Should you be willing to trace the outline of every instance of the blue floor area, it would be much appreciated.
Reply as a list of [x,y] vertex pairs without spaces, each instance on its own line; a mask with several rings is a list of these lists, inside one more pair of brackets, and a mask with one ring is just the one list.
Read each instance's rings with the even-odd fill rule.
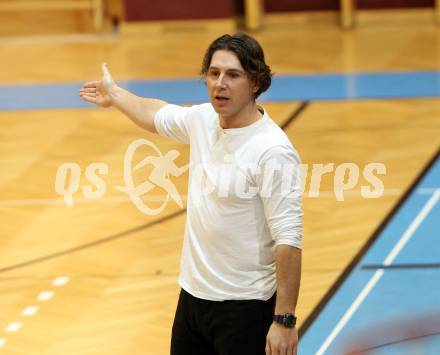
[[[342,74],[290,75],[275,75],[271,88],[261,96],[261,100],[268,101],[336,100],[351,99],[401,98],[434,97],[440,96],[440,71],[421,71],[419,72],[394,72]],[[0,110],[22,110],[94,107],[79,99],[78,92],[83,83],[74,83],[22,85],[0,85]],[[169,102],[178,104],[206,102],[208,99],[203,81],[199,79],[189,79],[185,80],[145,80],[119,81],[120,85],[141,96],[159,98]]]
[[[376,240],[321,312],[300,340],[299,355],[320,354],[343,354],[347,343],[365,334],[363,341],[367,341],[368,334],[386,324],[391,324],[377,339],[370,339],[370,343],[387,342],[387,332],[391,335],[393,330],[403,325],[414,326],[413,332],[424,325],[420,320],[414,320],[435,313],[440,316],[440,206],[439,198],[440,192],[440,157],[434,164],[380,234]],[[414,353],[428,355],[438,355],[440,351],[440,334],[439,335],[425,338],[420,342],[403,342],[378,348],[373,354],[407,354]],[[327,347],[322,346],[345,314],[374,275],[383,271],[383,275],[376,283]],[[388,268],[376,269],[368,267],[376,265],[383,265],[386,258],[409,229],[423,209],[428,210],[425,206],[433,206],[410,235],[412,236],[399,252]],[[435,329],[440,332],[440,320]],[[425,188],[432,189],[432,193],[426,193]],[[422,351],[412,352],[411,347]]]

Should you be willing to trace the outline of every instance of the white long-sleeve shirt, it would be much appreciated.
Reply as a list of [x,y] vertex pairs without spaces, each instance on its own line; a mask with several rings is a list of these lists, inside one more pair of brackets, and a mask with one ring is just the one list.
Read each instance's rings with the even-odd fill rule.
[[180,286],[195,297],[211,300],[269,299],[276,290],[275,249],[279,243],[301,248],[302,222],[301,184],[299,180],[299,157],[283,130],[278,127],[265,112],[262,118],[252,124],[242,128],[222,129],[219,124],[219,118],[210,103],[188,107],[182,107],[170,104],[160,108],[155,117],[155,126],[159,134],[186,143],[190,143],[190,163],[186,225],[181,260],[179,282]]

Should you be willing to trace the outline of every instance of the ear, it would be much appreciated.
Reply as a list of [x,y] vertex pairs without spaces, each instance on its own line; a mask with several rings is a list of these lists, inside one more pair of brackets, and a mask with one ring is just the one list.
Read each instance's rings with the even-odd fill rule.
[[258,86],[255,82],[254,84],[253,82],[252,89],[253,94],[254,94],[260,89],[259,84]]

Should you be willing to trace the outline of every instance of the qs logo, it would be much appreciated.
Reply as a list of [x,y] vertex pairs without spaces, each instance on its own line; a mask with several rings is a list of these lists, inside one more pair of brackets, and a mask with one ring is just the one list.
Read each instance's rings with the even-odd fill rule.
[[[179,168],[175,163],[175,159],[181,154],[176,150],[170,150],[164,156],[154,143],[146,139],[139,139],[132,142],[127,149],[124,158],[124,180],[125,186],[112,186],[117,190],[126,193],[135,206],[143,213],[149,215],[159,214],[166,206],[170,198],[176,202],[178,206],[182,208],[183,204],[180,196],[175,186],[171,181],[170,176],[176,177],[182,174],[188,169],[189,164]],[[55,190],[59,195],[63,196],[65,202],[68,207],[73,207],[74,203],[73,194],[79,190],[81,175],[82,174],[80,166],[76,163],[65,163],[60,165],[57,171],[55,181]],[[108,175],[108,166],[102,162],[95,162],[86,167],[85,173],[86,177],[94,186],[90,185],[83,186],[83,197],[90,199],[95,199],[103,197],[106,194],[107,186],[105,182],[99,175]],[[167,193],[159,207],[151,207],[144,203],[142,197],[156,187],[161,188]],[[135,187],[133,173],[149,165],[152,167],[148,180]],[[135,165],[133,161],[135,153],[142,146],[146,146],[151,148],[157,154],[152,156],[148,156]]]

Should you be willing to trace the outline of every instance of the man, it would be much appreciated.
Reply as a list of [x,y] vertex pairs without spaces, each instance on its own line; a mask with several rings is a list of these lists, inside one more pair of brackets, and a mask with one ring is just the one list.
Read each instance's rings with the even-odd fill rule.
[[[139,125],[150,131],[191,145],[187,216],[179,280],[181,289],[172,332],[171,355],[296,355],[298,339],[295,314],[300,279],[302,224],[300,185],[293,171],[283,167],[299,167],[299,157],[285,134],[270,118],[265,110],[256,104],[256,98],[271,85],[271,72],[265,61],[263,51],[256,40],[246,34],[222,35],[212,43],[205,54],[201,72],[207,87],[210,103],[188,107],[173,106],[161,100],[138,97],[116,85],[104,63],[102,80],[86,83],[79,93],[83,99],[103,107],[115,107]],[[208,182],[212,188],[207,193],[203,182]]]

